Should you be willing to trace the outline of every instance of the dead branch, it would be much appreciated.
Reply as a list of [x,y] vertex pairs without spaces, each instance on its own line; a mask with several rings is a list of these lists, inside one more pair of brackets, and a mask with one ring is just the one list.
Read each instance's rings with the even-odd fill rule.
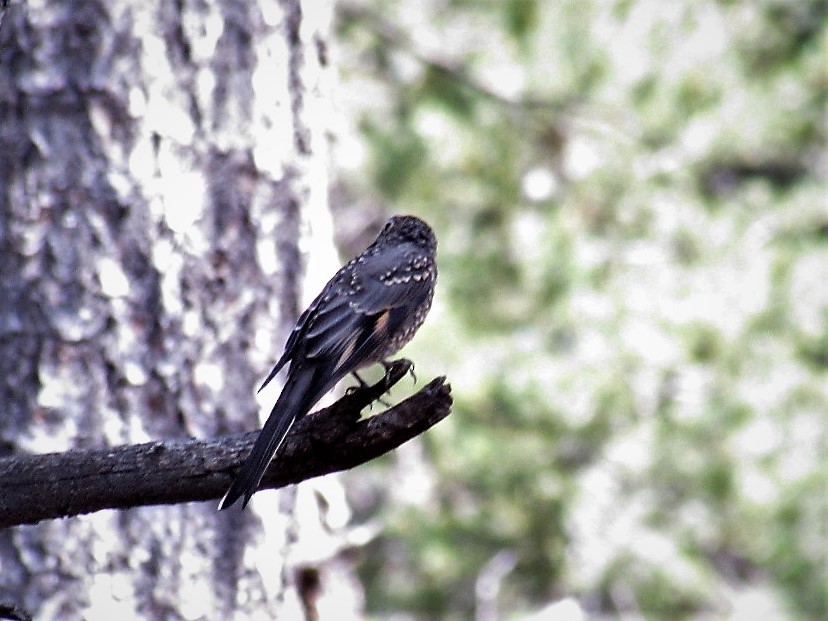
[[[78,450],[42,455],[22,455],[0,459],[0,528],[83,514],[105,509],[123,509],[147,505],[167,504],[218,499],[227,489],[235,472],[249,453],[258,433],[256,431],[212,440],[186,440],[164,441],[94,450]],[[359,420],[361,410],[382,395],[408,372],[411,363],[400,359],[391,365],[385,377],[376,384],[355,390],[332,405],[297,421],[263,479],[260,488],[279,488],[328,473],[349,469],[388,452],[431,427],[449,414],[452,402],[450,387],[443,377],[437,377],[417,393],[387,411]]]

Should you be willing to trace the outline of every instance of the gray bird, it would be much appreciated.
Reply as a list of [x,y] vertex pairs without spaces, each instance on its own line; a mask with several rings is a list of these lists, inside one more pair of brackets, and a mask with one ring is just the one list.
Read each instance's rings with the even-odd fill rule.
[[289,370],[285,385],[249,456],[218,506],[221,511],[243,497],[243,509],[255,492],[268,465],[295,421],[307,414],[314,404],[348,374],[368,365],[384,362],[408,342],[424,320],[431,306],[437,275],[435,257],[437,244],[435,235],[427,223],[415,216],[394,216],[388,220],[373,243],[338,271],[299,318],[286,343],[285,351],[259,389],[263,389],[289,361]]

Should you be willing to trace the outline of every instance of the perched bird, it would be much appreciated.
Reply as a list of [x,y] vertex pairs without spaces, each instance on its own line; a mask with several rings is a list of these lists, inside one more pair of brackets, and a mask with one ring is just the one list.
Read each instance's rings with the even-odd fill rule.
[[260,388],[264,388],[288,362],[289,368],[286,383],[248,458],[218,506],[221,511],[243,497],[242,508],[249,502],[271,460],[294,422],[308,413],[311,407],[345,376],[373,363],[384,362],[410,340],[423,321],[431,306],[437,275],[435,258],[437,241],[433,231],[426,222],[414,216],[394,216],[389,219],[372,244],[338,271],[299,318],[287,341],[284,352]]

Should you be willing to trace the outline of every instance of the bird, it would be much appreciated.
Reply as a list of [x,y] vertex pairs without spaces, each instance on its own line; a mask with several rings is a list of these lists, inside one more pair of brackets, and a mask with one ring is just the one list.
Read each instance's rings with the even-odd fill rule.
[[437,241],[434,232],[424,220],[410,215],[396,215],[387,221],[374,241],[361,253],[339,269],[299,318],[288,337],[283,353],[260,387],[259,392],[288,364],[288,372],[284,386],[247,459],[219,504],[219,511],[228,508],[241,498],[243,510],[257,489],[263,475],[294,422],[307,414],[313,406],[345,376],[352,373],[362,383],[356,371],[375,363],[384,363],[409,341],[424,321],[432,303],[437,277],[436,255]]

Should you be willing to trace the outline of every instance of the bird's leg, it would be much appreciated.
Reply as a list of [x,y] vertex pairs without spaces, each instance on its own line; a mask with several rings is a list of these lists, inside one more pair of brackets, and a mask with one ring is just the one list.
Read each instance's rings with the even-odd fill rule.
[[[384,392],[389,395],[392,383],[394,383],[392,376],[394,367],[402,363],[406,365],[405,373],[410,373],[416,382],[416,376],[414,375],[413,364],[410,360],[404,359],[400,359],[395,361],[383,360],[379,362],[385,370],[385,374],[382,381],[383,381],[388,385],[388,389]],[[391,407],[391,404],[381,398],[377,398],[377,401],[386,407]]]
[[350,374],[356,379],[358,383],[360,388],[364,388],[368,386],[368,383],[356,372],[358,371],[354,371]]
[[[359,384],[356,386],[351,386],[346,389],[345,394],[348,395],[352,394],[360,390],[363,390],[371,386],[355,371],[351,372],[351,374],[356,380]],[[383,406],[388,407],[391,405],[380,398],[377,399]],[[370,409],[370,403],[369,406]]]
[[346,395],[351,394],[357,390],[366,389],[370,385],[355,371],[350,373],[356,380],[359,384],[356,386],[351,386],[346,389]]
[[[402,363],[405,367],[403,374],[410,373],[416,382],[416,376],[414,372],[414,363],[407,359],[402,358],[395,361],[383,360],[380,363],[385,370],[385,374],[383,380],[389,386],[385,392],[386,394],[390,394],[391,387],[394,382],[392,377],[394,368]],[[381,398],[377,400],[387,407],[391,406]]]
[[348,389],[346,396],[354,407],[362,409],[377,401],[388,407],[391,405],[380,399],[384,394],[389,392],[391,388],[407,375],[410,370],[411,362],[405,359],[399,359],[394,361],[385,361],[384,367],[386,368],[385,375],[373,384],[364,387],[354,386]]

